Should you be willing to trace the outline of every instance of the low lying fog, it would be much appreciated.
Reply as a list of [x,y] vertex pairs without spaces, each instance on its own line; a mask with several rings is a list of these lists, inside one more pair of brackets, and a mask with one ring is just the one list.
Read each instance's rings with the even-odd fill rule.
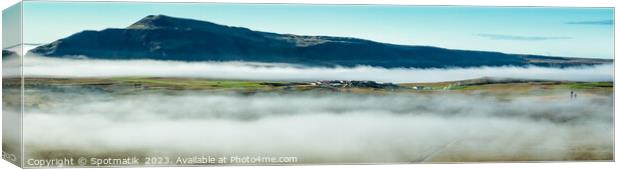
[[119,95],[73,90],[58,92],[44,92],[35,98],[49,100],[34,107],[27,107],[24,116],[24,136],[26,151],[34,154],[49,151],[70,151],[94,153],[116,152],[125,153],[165,154],[234,155],[295,156],[303,163],[321,162],[346,163],[457,161],[611,159],[613,154],[613,96],[584,95],[572,100],[563,96],[553,98],[524,96],[508,101],[502,101],[490,96],[455,94],[415,95],[399,95],[323,94],[315,93],[243,95],[232,93],[218,93],[182,92],[167,94]]
[[[425,95],[390,94],[376,95],[333,93],[255,94],[193,92],[143,93],[135,95],[77,89],[39,90],[35,95],[26,94],[26,101],[38,102],[25,107],[24,119],[24,145],[29,156],[45,156],[47,152],[71,152],[102,155],[113,153],[140,154],[167,154],[293,156],[303,163],[355,163],[457,161],[554,160],[613,159],[613,96],[580,94],[578,99],[569,99],[568,92],[549,96],[522,96],[507,100],[492,96],[440,93]],[[588,81],[613,81],[613,65],[570,68],[516,67],[493,67],[438,69],[390,69],[362,66],[351,68],[312,68],[295,65],[239,62],[189,62],[138,60],[122,61],[50,58],[27,56],[23,69],[26,76],[100,77],[117,76],[198,77],[227,79],[308,81],[315,80],[372,80],[386,82],[436,82],[488,77],[500,77],[557,80]],[[19,68],[5,67],[2,72],[15,73]],[[3,60],[3,65],[10,65],[17,60]]]
[[[339,67],[335,68],[313,68],[294,65],[239,62],[190,62],[168,61],[140,60],[120,61],[80,59],[62,59],[41,57],[30,55],[24,60],[24,75],[29,76],[58,76],[81,77],[130,76],[151,76],[164,77],[168,76],[181,77],[200,77],[226,79],[308,81],[321,80],[371,80],[383,82],[432,82],[462,80],[484,77],[500,77],[553,80],[588,81],[613,81],[613,65],[605,65],[559,69],[560,68],[528,67],[490,67],[468,68],[436,69],[386,69],[377,67],[361,66],[350,68]],[[14,71],[5,68],[5,76]]]

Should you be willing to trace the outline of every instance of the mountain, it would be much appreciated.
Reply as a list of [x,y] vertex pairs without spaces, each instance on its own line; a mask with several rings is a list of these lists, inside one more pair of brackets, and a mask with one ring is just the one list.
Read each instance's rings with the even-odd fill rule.
[[2,50],[2,58],[5,59],[10,57],[16,55],[16,53],[12,51],[6,50]]
[[306,36],[255,31],[246,28],[226,26],[204,21],[171,17],[162,15],[150,15],[125,28],[106,29],[99,31],[86,30],[29,51],[43,56],[58,57],[74,57],[79,55],[97,59],[144,59],[190,61],[237,61],[270,62],[299,64],[309,66],[340,66],[349,67],[359,65],[366,65],[390,68],[401,67],[432,68],[488,66],[503,66],[507,65],[518,66],[535,65],[542,66],[561,67],[612,63],[614,60],[540,56],[536,55],[524,55],[482,51],[454,50],[428,46],[411,46],[383,43],[362,39],[343,37],[317,36]]

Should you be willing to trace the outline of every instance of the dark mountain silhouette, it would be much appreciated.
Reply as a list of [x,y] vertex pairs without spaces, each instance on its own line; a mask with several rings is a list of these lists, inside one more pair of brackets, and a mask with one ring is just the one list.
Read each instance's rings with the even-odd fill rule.
[[11,57],[17,56],[17,54],[15,52],[7,50],[2,50],[2,59],[7,59]]
[[426,46],[411,46],[390,44],[355,38],[320,36],[305,36],[254,31],[246,28],[226,26],[204,21],[178,18],[161,15],[149,15],[126,28],[120,29],[107,29],[99,31],[93,31],[89,30],[80,32],[63,39],[35,48],[30,52],[51,57],[72,57],[78,55],[99,59],[144,59],[190,61],[238,61],[271,62],[300,64],[310,66],[343,66],[347,67],[359,65],[379,66],[388,68],[401,67],[432,68],[489,66],[503,66],[507,65],[518,66],[532,65],[560,67],[601,64],[613,62],[606,59],[593,59],[510,54],[496,52],[455,50]]

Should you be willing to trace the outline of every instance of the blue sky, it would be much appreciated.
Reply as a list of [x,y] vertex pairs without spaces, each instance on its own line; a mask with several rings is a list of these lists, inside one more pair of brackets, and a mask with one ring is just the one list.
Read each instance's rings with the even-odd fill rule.
[[535,54],[572,57],[613,58],[613,8],[554,8],[532,7],[520,8],[496,7],[440,6],[401,6],[379,5],[313,5],[291,4],[227,4],[205,3],[100,3],[53,2],[27,1],[24,5],[24,43],[48,43],[83,30],[99,30],[107,28],[123,28],[148,15],[159,14],[204,20],[226,25],[246,27],[255,30],[282,33],[355,37],[389,43],[411,45],[425,45],[456,49],[495,51],[510,53]]

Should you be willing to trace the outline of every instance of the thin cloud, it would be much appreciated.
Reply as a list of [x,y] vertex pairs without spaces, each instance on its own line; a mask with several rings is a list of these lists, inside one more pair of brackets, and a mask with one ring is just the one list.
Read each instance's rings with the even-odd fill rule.
[[556,40],[569,39],[573,39],[570,37],[550,36],[526,36],[516,35],[496,34],[477,34],[478,36],[494,40],[513,40],[532,41],[551,40]]
[[566,24],[571,24],[588,25],[613,25],[614,23],[614,21],[612,20],[597,20],[595,21],[584,21],[570,22],[566,22]]
[[513,66],[438,69],[425,69],[407,68],[387,69],[378,67],[360,66],[349,68],[341,67],[331,68],[309,67],[302,67],[295,65],[240,62],[188,62],[144,60],[100,60],[78,59],[65,59],[42,57],[30,55],[24,60],[23,67],[16,66],[21,64],[20,60],[4,60],[3,76],[19,75],[23,68],[23,75],[33,77],[95,77],[128,76],[177,77],[195,77],[225,79],[265,80],[300,81],[331,80],[369,80],[400,83],[409,82],[435,82],[461,80],[485,77],[505,77],[512,78],[558,80],[585,81],[613,81],[613,64],[594,66],[563,68],[565,69],[533,66],[525,67],[511,67]]

